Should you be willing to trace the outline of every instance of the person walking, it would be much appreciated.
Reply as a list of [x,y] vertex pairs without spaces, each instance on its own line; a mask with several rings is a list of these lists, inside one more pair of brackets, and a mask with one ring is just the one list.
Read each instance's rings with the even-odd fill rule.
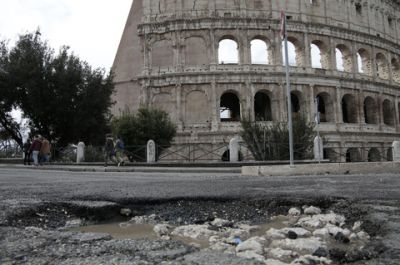
[[122,165],[122,166],[124,165],[124,161],[125,149],[124,143],[120,136],[119,137],[118,135],[117,140],[115,145],[116,159],[118,163],[117,165],[118,167]]
[[109,159],[111,162],[115,162],[115,151],[114,142],[113,138],[111,134],[107,134],[106,136],[104,152],[104,157],[105,165],[103,166],[107,167]]
[[31,140],[28,138],[26,142],[23,144],[24,160],[24,165],[30,165],[31,159],[30,147],[31,145]]
[[39,135],[37,136],[35,136],[33,141],[30,147],[29,152],[33,154],[32,155],[33,161],[35,166],[38,166],[39,164],[39,155],[41,148],[42,144],[41,140],[41,136]]
[[40,155],[40,163],[48,163],[50,161],[51,149],[51,145],[49,141],[46,138],[42,138],[42,143],[39,155]]

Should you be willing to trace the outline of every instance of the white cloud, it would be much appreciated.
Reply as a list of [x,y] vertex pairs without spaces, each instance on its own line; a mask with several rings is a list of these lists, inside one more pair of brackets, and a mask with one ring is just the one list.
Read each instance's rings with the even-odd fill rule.
[[18,35],[24,33],[33,31],[40,27],[43,38],[48,40],[50,45],[57,50],[63,45],[70,46],[72,51],[82,59],[87,61],[94,67],[101,67],[109,69],[113,62],[132,1],[133,0],[120,0],[116,1],[104,0],[60,0],[56,1],[52,0],[0,0],[0,38],[15,41]]

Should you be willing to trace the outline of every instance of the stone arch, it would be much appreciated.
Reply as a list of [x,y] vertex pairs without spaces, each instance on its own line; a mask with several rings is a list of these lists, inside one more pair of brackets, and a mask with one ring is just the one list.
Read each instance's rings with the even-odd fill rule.
[[378,149],[374,147],[372,148],[370,148],[368,154],[368,162],[377,162],[381,161],[381,155]]
[[[291,66],[295,66],[299,67],[303,66],[303,58],[304,56],[303,52],[303,48],[300,42],[297,38],[293,37],[289,36],[291,37],[288,37],[288,44],[289,64]],[[282,51],[283,65],[286,65],[285,59],[284,42],[282,42]]]
[[265,39],[259,37],[255,37],[250,43],[251,49],[250,47],[251,53],[251,63],[254,64],[269,64],[270,62],[269,58],[271,58],[270,53],[270,46],[266,40],[265,42]]
[[360,162],[361,160],[361,156],[360,152],[358,148],[348,148],[346,152],[346,162]]
[[[221,156],[221,161],[225,162],[229,162],[230,160],[230,149],[226,149],[228,150],[225,150]],[[239,161],[243,161],[243,155],[241,151],[239,151],[238,158]]]
[[271,97],[270,93],[266,91],[260,91],[255,94],[254,99],[254,110],[255,120],[258,121],[272,121],[272,114]]
[[153,96],[152,103],[152,107],[160,109],[168,113],[171,119],[174,123],[177,119],[176,114],[176,108],[175,110],[176,103],[175,98],[169,93],[158,93]]
[[386,151],[386,160],[389,161],[393,161],[393,153],[392,148],[388,148]]
[[322,92],[317,95],[318,105],[318,110],[320,114],[320,122],[334,122],[334,106],[332,98],[327,92]]
[[396,58],[393,58],[391,62],[392,70],[392,77],[394,82],[399,83],[400,83],[400,60]]
[[302,113],[304,113],[305,110],[304,109],[305,105],[303,96],[301,92],[299,91],[292,91],[291,94],[291,101],[292,113],[293,119],[300,118]]
[[240,121],[241,115],[240,101],[239,98],[236,93],[231,91],[227,91],[222,94],[220,98],[220,118],[221,122],[238,121]]
[[151,47],[151,62],[153,67],[171,67],[174,65],[173,54],[173,50],[172,43],[170,40],[166,39],[162,39],[154,42]]
[[382,104],[383,117],[383,121],[385,125],[394,126],[395,122],[395,110],[394,105],[389,99],[385,99]]
[[366,49],[362,48],[358,50],[357,54],[358,72],[367,75],[372,75],[371,61],[371,57],[369,53]]
[[342,97],[341,105],[342,113],[343,123],[357,123],[357,114],[356,101],[354,95],[348,94],[347,94]]
[[219,40],[218,45],[218,60],[219,64],[238,64],[239,62],[239,47],[238,43],[236,39],[230,36],[224,36]]
[[389,79],[389,70],[388,61],[386,57],[383,53],[377,53],[376,56],[376,69],[377,77],[378,77],[385,80]]
[[204,91],[196,90],[190,92],[186,95],[185,102],[185,122],[188,123],[206,123],[210,121],[210,117],[209,106],[207,96]]
[[376,102],[372,97],[368,96],[364,99],[364,116],[365,120],[364,120],[366,124],[377,124],[378,122],[378,113],[379,111],[378,106]]
[[312,67],[314,68],[318,68],[329,69],[330,60],[329,57],[329,50],[327,46],[322,41],[318,40],[315,40],[311,42],[311,59]]
[[352,72],[353,63],[350,49],[345,45],[343,44],[338,44],[336,47],[335,52],[336,50],[336,66],[337,70],[347,72]]
[[197,36],[193,36],[185,39],[185,65],[190,66],[194,66],[205,65],[209,64],[208,57],[208,51],[206,43],[204,39],[204,38]]

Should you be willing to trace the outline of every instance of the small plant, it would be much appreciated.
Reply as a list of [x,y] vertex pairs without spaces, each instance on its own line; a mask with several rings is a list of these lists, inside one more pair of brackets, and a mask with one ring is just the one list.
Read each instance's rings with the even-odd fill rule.
[[[256,160],[260,161],[273,160],[289,160],[289,137],[288,128],[286,123],[274,123],[254,122],[249,119],[242,119],[241,122],[242,127],[241,136]],[[313,146],[313,141],[316,134],[314,131],[314,124],[307,122],[303,117],[299,117],[293,120],[293,135],[294,159],[299,160],[303,160],[309,157],[311,154]]]

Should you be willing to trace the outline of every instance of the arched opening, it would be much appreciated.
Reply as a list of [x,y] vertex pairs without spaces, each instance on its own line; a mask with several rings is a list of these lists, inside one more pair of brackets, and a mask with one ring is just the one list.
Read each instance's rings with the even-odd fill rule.
[[378,122],[377,118],[378,116],[378,108],[376,102],[373,98],[368,96],[368,97],[365,98],[364,103],[364,111],[365,123],[368,124],[377,124]]
[[344,45],[340,44],[339,46],[338,44],[335,50],[336,52],[336,66],[337,70],[347,72],[352,72],[352,60],[350,50]]
[[329,94],[325,92],[321,92],[323,93],[319,93],[316,98],[318,103],[318,104],[317,108],[320,116],[320,122],[333,122],[334,120],[333,112],[334,113],[333,107],[333,103],[331,98]]
[[343,96],[341,104],[342,110],[342,114],[343,122],[346,123],[357,123],[357,117],[356,104],[354,96],[349,94],[345,94],[347,95]]
[[[223,154],[221,158],[221,160],[225,162],[229,162],[230,160],[230,150],[228,150],[230,149],[226,150]],[[241,152],[239,150],[239,155],[238,157],[239,161],[243,161],[243,156]]]
[[260,39],[255,39],[250,42],[251,47],[251,63],[254,64],[269,64],[269,57],[268,50],[268,46],[266,42]]
[[381,161],[381,156],[379,150],[376,148],[371,148],[368,153],[368,162],[377,162]]
[[292,115],[294,119],[300,117],[301,109],[301,103],[300,101],[301,97],[300,93],[296,92],[292,92],[291,95],[291,101]]
[[239,57],[238,46],[237,42],[233,40],[228,38],[224,38],[219,42],[218,49],[218,60],[219,64],[238,64],[239,62]]
[[[297,66],[301,65],[300,60],[299,53],[298,55],[298,50],[295,45],[295,42],[290,40],[288,40],[288,56],[289,66]],[[284,48],[284,42],[282,42],[282,51],[283,65],[286,65],[285,51]]]
[[385,80],[389,79],[389,73],[388,60],[387,60],[385,55],[381,53],[378,53],[376,56],[376,69],[377,77],[378,77]]
[[392,77],[394,82],[399,83],[400,83],[400,61],[394,58],[393,60],[392,58]]
[[331,162],[333,162],[337,161],[337,155],[334,150],[333,148],[324,148],[323,151],[323,158],[325,159],[327,159]]
[[393,161],[393,153],[392,148],[388,148],[390,149],[387,149],[387,152],[386,157],[387,161]]
[[371,70],[371,60],[368,51],[362,48],[363,49],[359,49],[357,54],[358,72],[367,75],[371,75],[372,71]]
[[326,45],[321,41],[317,40],[311,43],[311,63],[313,68],[319,68],[328,69],[329,67],[329,54],[327,51]]
[[258,121],[272,121],[272,117],[271,100],[269,96],[264,92],[257,92],[254,98],[254,106],[255,120]]
[[346,162],[360,162],[361,160],[361,156],[359,151],[358,148],[348,148],[346,152]]
[[318,46],[317,45],[312,43],[311,46],[311,60],[312,68],[322,68],[321,57],[321,52]]
[[221,122],[225,122],[240,121],[240,103],[238,98],[234,93],[228,92],[222,95],[220,99],[220,118]]
[[395,112],[393,103],[390,100],[386,99],[383,102],[382,106],[383,110],[383,120],[385,125],[394,126],[395,122]]

